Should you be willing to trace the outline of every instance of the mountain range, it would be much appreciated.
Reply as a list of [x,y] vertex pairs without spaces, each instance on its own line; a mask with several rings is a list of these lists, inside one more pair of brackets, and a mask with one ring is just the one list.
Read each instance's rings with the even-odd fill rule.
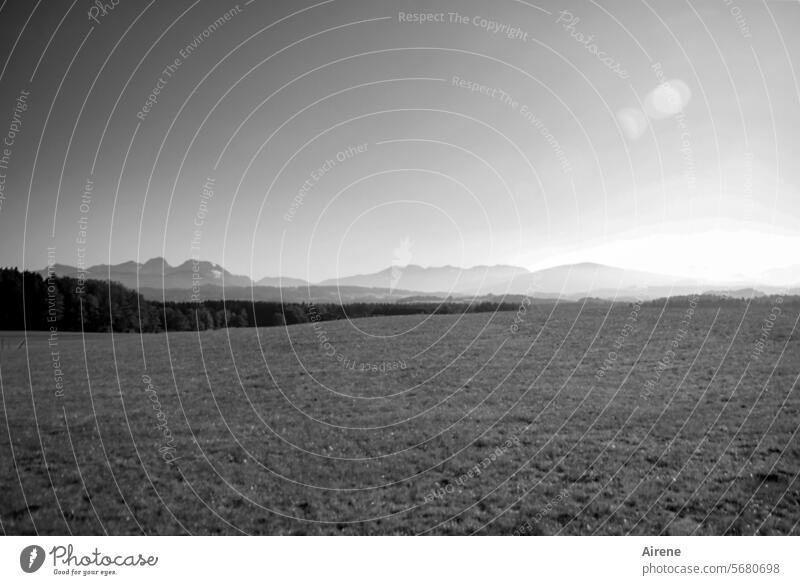
[[[250,277],[233,275],[217,264],[206,261],[198,261],[188,260],[177,266],[171,266],[164,258],[158,257],[143,263],[129,261],[114,265],[101,264],[89,267],[85,272],[87,279],[109,280],[118,282],[132,289],[143,288],[190,289],[198,280],[200,284],[217,283],[221,286],[224,278],[225,286],[252,286]],[[57,264],[51,268],[57,275],[75,277],[80,271],[75,267]],[[46,268],[38,272],[44,275],[48,272]]]
[[[155,258],[143,263],[130,261],[114,265],[95,265],[86,270],[86,278],[115,281],[141,292],[147,299],[190,300],[193,287],[200,290],[203,299],[241,299],[328,302],[384,301],[395,302],[410,298],[424,297],[433,300],[505,295],[527,295],[531,297],[573,299],[585,297],[627,300],[637,298],[649,299],[702,292],[746,296],[784,291],[791,295],[800,292],[800,265],[772,272],[757,282],[710,283],[652,272],[630,270],[593,263],[561,265],[532,272],[524,268],[506,265],[478,266],[464,269],[452,266],[424,267],[418,265],[392,266],[378,272],[349,276],[312,283],[297,278],[269,277],[254,281],[247,276],[233,274],[213,262],[189,260],[174,267],[162,258]],[[77,276],[78,268],[55,263],[50,269],[58,276]],[[46,277],[46,268],[38,272]]]

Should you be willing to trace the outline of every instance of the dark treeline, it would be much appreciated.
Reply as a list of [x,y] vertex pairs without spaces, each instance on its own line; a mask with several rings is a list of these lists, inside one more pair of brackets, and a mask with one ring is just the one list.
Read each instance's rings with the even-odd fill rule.
[[671,309],[684,308],[693,306],[698,307],[708,308],[756,306],[778,306],[782,305],[794,307],[800,306],[800,297],[796,294],[796,288],[783,294],[773,294],[749,297],[750,291],[744,291],[724,294],[711,291],[698,295],[683,295],[646,301],[643,306],[661,308],[665,306]]
[[61,331],[113,332],[149,332],[203,330],[228,327],[277,326],[311,322],[312,318],[325,321],[347,318],[418,314],[455,314],[468,312],[517,311],[519,304],[498,302],[460,303],[388,303],[316,304],[234,300],[193,302],[159,302],[147,300],[136,292],[116,282],[77,279],[52,275],[46,278],[39,274],[15,269],[0,269],[0,330],[48,330],[52,326]]

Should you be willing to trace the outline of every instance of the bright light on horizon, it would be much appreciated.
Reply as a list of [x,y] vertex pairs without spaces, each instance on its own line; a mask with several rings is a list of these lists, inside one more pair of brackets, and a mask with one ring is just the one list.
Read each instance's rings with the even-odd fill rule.
[[586,248],[554,256],[530,266],[531,270],[564,264],[591,262],[617,267],[720,283],[762,279],[767,272],[794,266],[800,266],[796,253],[800,246],[800,235],[772,234],[759,231],[742,229],[736,230],[719,229],[690,233],[662,233],[617,239]]

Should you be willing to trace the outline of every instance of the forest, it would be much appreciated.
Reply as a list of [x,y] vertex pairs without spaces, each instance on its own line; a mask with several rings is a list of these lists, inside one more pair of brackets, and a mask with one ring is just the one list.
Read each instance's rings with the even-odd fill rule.
[[311,322],[311,317],[322,321],[378,316],[421,314],[448,314],[502,311],[517,311],[519,305],[502,301],[460,302],[359,303],[339,304],[288,303],[238,300],[208,300],[200,302],[159,302],[145,299],[142,295],[118,283],[98,280],[81,280],[53,275],[45,277],[38,273],[3,267],[0,271],[0,302],[4,309],[0,314],[0,330],[50,330],[51,326],[61,331],[156,333],[166,331],[205,330],[232,327],[264,327],[289,325]]

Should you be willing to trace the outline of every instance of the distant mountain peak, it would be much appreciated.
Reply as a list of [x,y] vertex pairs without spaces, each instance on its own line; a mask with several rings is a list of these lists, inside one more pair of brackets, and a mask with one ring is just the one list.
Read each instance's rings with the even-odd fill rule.
[[574,263],[566,266],[588,268],[611,268],[618,269],[615,267],[606,265],[594,262],[581,262],[577,263]]
[[141,269],[149,269],[156,268],[161,269],[162,267],[166,269],[172,268],[172,266],[167,262],[165,258],[161,257],[154,257],[141,264]]

